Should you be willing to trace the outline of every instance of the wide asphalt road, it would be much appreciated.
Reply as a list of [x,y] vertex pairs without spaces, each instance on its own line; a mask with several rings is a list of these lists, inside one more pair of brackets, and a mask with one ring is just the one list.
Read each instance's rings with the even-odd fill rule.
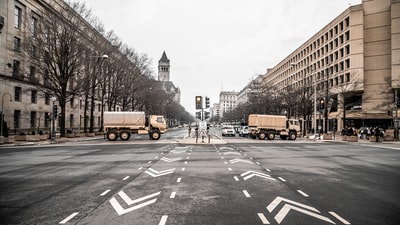
[[153,141],[138,137],[126,142],[111,142],[101,139],[92,141],[38,146],[0,147],[0,224],[140,224],[169,224],[241,224],[289,224],[322,225],[327,224],[400,225],[400,151],[395,145],[357,144],[299,140],[293,141],[262,141],[233,137],[209,144],[196,144],[180,141],[185,134],[185,130],[174,130],[159,141]]

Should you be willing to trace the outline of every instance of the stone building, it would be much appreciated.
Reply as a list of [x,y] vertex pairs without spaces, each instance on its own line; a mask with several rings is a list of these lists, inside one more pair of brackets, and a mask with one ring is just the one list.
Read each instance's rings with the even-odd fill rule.
[[[263,78],[263,82],[288,92],[305,88],[312,93],[314,101],[327,100],[329,106],[326,115],[314,115],[312,127],[322,126],[327,130],[334,128],[340,129],[344,126],[357,128],[369,126],[377,126],[386,127],[393,126],[393,121],[397,114],[397,108],[394,103],[396,98],[395,94],[400,86],[400,0],[363,0],[361,4],[352,6],[339,15],[327,25],[275,66],[269,69]],[[301,115],[289,115],[294,116],[301,118]]]
[[158,62],[158,79],[162,84],[164,90],[168,93],[173,95],[173,100],[178,103],[180,103],[181,92],[179,88],[174,85],[174,84],[170,79],[170,62],[164,50],[162,56]]

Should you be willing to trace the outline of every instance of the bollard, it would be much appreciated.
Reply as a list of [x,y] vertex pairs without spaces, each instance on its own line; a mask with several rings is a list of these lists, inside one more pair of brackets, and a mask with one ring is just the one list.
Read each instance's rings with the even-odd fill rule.
[[208,138],[208,144],[210,144],[210,137],[211,135],[209,133]]

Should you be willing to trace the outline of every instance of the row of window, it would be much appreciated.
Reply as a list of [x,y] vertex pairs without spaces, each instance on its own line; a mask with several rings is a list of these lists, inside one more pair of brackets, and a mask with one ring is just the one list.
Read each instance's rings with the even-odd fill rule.
[[[35,111],[31,111],[29,120],[30,122],[30,128],[49,128],[50,126],[51,119],[50,112],[45,112],[39,113]],[[11,128],[21,128],[20,125],[20,121],[23,119],[21,115],[21,110],[14,110],[13,123],[8,125]],[[68,124],[69,122],[69,127],[75,127],[75,121],[74,114],[70,114]],[[100,126],[101,122],[101,118],[99,115],[97,118],[97,126]],[[79,124],[82,125],[83,116],[81,116]],[[87,116],[87,120],[89,120],[89,116]]]

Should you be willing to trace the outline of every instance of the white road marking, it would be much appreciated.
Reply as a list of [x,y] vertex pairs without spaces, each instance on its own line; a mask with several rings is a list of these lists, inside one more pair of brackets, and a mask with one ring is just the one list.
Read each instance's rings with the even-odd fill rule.
[[271,170],[267,168],[265,170],[269,172],[271,172]]
[[329,212],[329,213],[344,224],[348,225],[352,224],[351,223],[347,221],[334,212],[333,211]]
[[182,179],[183,178],[178,178],[177,181],[177,183],[180,183]]
[[185,168],[182,168],[182,171],[185,171]]
[[224,164],[228,164],[227,160],[226,162],[225,160]]
[[305,197],[309,197],[309,195],[304,192],[300,190],[298,190],[296,191]]
[[257,214],[260,219],[261,220],[263,224],[271,224],[269,222],[263,213],[259,213]]
[[163,215],[159,223],[159,225],[165,225],[167,221],[168,215]]
[[286,181],[284,178],[280,177],[277,178],[283,182],[287,182]]
[[140,167],[139,169],[138,167],[138,170],[142,170],[143,168],[144,167]]
[[108,189],[106,190],[99,195],[101,196],[105,196],[109,191],[110,193],[111,189]]
[[232,171],[232,168],[228,168],[229,171]]
[[152,161],[148,161],[148,164],[152,163]]
[[176,194],[176,192],[172,192],[170,196],[170,198],[175,198]]
[[70,216],[69,216],[60,222],[58,223],[61,224],[65,224],[66,223],[74,217],[80,213],[77,212],[72,213]]
[[248,194],[247,190],[242,190],[243,194],[248,198],[250,198],[251,197],[249,193]]
[[184,164],[187,164],[189,162],[185,161]]
[[234,176],[235,181],[239,181],[239,178],[236,176]]
[[129,179],[130,176],[127,176],[123,178],[124,181],[128,179]]

